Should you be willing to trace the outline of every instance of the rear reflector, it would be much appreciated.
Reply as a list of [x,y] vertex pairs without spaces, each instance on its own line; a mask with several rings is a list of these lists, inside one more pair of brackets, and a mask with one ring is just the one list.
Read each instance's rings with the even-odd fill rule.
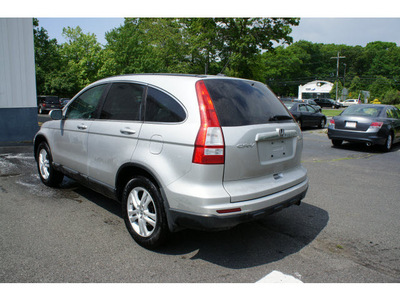
[[233,209],[217,210],[217,214],[218,213],[222,214],[225,213],[240,212],[241,210],[241,208],[233,208]]

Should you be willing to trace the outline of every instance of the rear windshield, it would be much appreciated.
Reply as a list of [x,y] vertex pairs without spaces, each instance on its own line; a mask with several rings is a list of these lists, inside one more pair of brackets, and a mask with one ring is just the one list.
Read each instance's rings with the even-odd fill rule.
[[54,96],[56,97],[46,97],[45,100],[47,103],[58,104],[59,102],[59,101],[58,97]]
[[372,117],[376,117],[380,115],[382,111],[382,107],[369,106],[361,105],[352,105],[345,110],[340,114],[343,116],[357,116]]
[[204,81],[207,88],[213,101],[216,112],[221,126],[238,126],[260,124],[279,121],[282,122],[290,122],[293,120],[283,105],[279,100],[267,86],[259,82],[230,79],[208,79]]

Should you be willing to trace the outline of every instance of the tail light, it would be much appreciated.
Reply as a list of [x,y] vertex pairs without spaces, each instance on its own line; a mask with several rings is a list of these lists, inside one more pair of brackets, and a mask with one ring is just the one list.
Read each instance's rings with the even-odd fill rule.
[[328,127],[334,129],[335,127],[335,120],[333,119],[331,119]]
[[384,122],[372,122],[370,126],[370,129],[380,129],[382,127],[383,123]]
[[202,164],[224,164],[225,158],[225,146],[224,139],[221,127],[215,111],[213,102],[203,81],[198,81],[196,84],[196,89],[200,113],[201,124],[195,143],[195,147],[193,157],[193,163]]

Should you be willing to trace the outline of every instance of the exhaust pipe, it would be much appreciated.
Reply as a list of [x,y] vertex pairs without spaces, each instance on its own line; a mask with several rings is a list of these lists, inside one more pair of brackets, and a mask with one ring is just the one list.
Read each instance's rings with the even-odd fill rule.
[[372,146],[372,143],[370,142],[366,142],[366,146],[368,147]]

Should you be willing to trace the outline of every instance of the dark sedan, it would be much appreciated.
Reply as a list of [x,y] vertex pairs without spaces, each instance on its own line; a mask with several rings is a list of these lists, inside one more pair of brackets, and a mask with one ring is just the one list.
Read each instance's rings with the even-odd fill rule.
[[326,121],[326,116],[320,112],[312,106],[308,104],[301,103],[295,102],[283,102],[293,116],[297,122],[299,124],[300,128],[310,126],[318,126],[319,129],[325,127]]
[[339,103],[331,99],[314,99],[315,103],[321,107],[328,107],[335,108],[339,108],[342,106]]
[[334,146],[340,146],[343,141],[364,143],[369,146],[374,145],[382,145],[385,151],[390,151],[392,147],[393,143],[400,141],[400,110],[394,106],[388,105],[377,105],[373,104],[369,105],[361,104],[357,104],[349,107],[340,114],[332,119],[328,127],[328,136],[331,140]]

